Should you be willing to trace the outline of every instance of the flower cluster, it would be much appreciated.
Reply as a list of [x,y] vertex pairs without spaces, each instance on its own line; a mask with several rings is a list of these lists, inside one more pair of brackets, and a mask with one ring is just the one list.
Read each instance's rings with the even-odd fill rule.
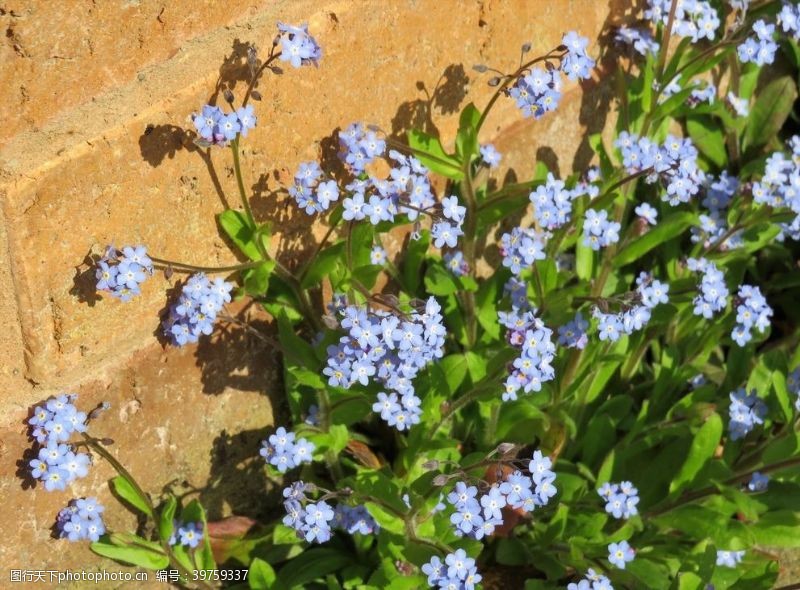
[[582,79],[587,79],[591,77],[591,69],[595,67],[595,61],[587,55],[586,50],[588,43],[588,39],[579,35],[574,31],[569,31],[562,38],[562,45],[567,48],[567,52],[561,62],[561,71],[566,74],[570,80],[575,81]]
[[442,199],[442,214],[444,218],[436,221],[431,228],[431,235],[435,247],[440,248],[447,246],[454,249],[457,245],[457,240],[463,233],[462,226],[465,218],[466,208],[460,204],[456,196],[452,196]]
[[745,554],[744,550],[737,551],[725,550],[717,550],[716,565],[719,566],[734,568],[741,562]]
[[[355,123],[339,134],[341,150],[339,156],[357,177],[345,187],[352,195],[343,200],[343,219],[360,221],[367,218],[374,226],[383,221],[394,221],[396,214],[405,214],[410,222],[416,222],[421,212],[430,215],[434,220],[430,231],[436,248],[448,247],[455,248],[459,236],[463,235],[462,226],[466,210],[455,196],[444,198],[438,206],[429,181],[427,168],[415,158],[404,155],[394,150],[389,151],[388,158],[393,164],[388,178],[382,179],[371,176],[361,177],[366,166],[385,153],[386,144],[374,131],[366,130],[360,123]],[[306,200],[311,199],[311,212],[319,209],[319,196],[303,195],[304,201],[298,200],[302,207]],[[327,187],[329,194],[338,198],[338,190],[335,194],[332,187]]]
[[598,250],[602,247],[606,247],[619,241],[619,233],[621,226],[617,221],[608,221],[608,213],[604,210],[597,211],[589,208],[586,212],[583,227],[583,233],[584,235],[583,244],[594,250]]
[[52,398],[42,405],[35,407],[33,415],[28,421],[31,431],[31,437],[36,441],[34,451],[38,446],[38,457],[29,463],[31,474],[35,479],[42,481],[47,491],[62,490],[72,481],[86,476],[91,462],[89,455],[79,452],[67,442],[74,432],[82,433],[86,431],[87,414],[79,411],[73,403],[77,399],[77,394],[63,394]]
[[520,389],[527,393],[540,391],[543,383],[553,380],[556,376],[552,365],[555,355],[555,346],[552,341],[552,330],[546,327],[540,319],[536,318],[533,311],[523,311],[515,310],[507,313],[503,312],[499,315],[501,323],[508,329],[506,337],[510,344],[521,349],[521,354],[512,364],[509,375],[505,382],[502,397],[502,401],[512,401],[517,399],[517,395]]
[[446,333],[440,306],[432,296],[424,305],[408,314],[400,316],[381,310],[368,310],[362,307],[333,305],[334,312],[339,315],[340,327],[348,333],[341,337],[339,345],[329,345],[327,367],[322,371],[328,378],[328,384],[335,387],[349,388],[357,383],[367,386],[373,379],[390,391],[389,395],[381,391],[373,408],[390,425],[402,431],[419,422],[421,400],[416,396],[412,382],[418,372],[435,359],[443,357],[444,337]]
[[558,328],[558,344],[570,348],[575,348],[581,350],[585,347],[588,342],[587,330],[589,326],[589,322],[583,318],[581,312],[577,312],[573,319]]
[[300,164],[294,176],[294,185],[289,188],[289,193],[295,200],[298,206],[310,215],[328,210],[332,202],[337,201],[339,196],[339,188],[334,180],[321,181],[323,174],[318,162],[312,161]]
[[732,337],[739,346],[743,346],[752,339],[751,331],[754,326],[762,333],[770,326],[770,322],[773,312],[758,287],[747,285],[740,285],[738,293],[739,304],[737,308],[736,325],[732,332]]
[[197,342],[201,334],[208,335],[212,333],[215,320],[225,304],[231,301],[231,293],[233,285],[218,277],[212,282],[204,273],[198,273],[191,276],[183,287],[181,294],[178,299],[170,308],[166,318],[163,323],[164,334],[174,344],[178,346]]
[[[693,0],[684,2],[678,2],[674,17],[672,32],[677,35],[684,37],[691,37],[693,42],[697,42],[704,38],[714,40],[716,32],[720,25],[720,20],[716,11],[707,0]],[[644,17],[655,23],[668,24],[672,0],[648,0],[648,7],[644,13]]]
[[539,234],[534,229],[525,229],[521,227],[514,227],[510,233],[503,234],[501,238],[500,252],[503,257],[502,264],[506,267],[515,275],[521,274],[523,268],[530,268],[536,260],[541,260],[545,259],[544,245]]
[[567,586],[567,590],[614,590],[610,580],[606,576],[596,573],[593,569],[589,568],[585,578],[576,583],[569,583]]
[[655,56],[658,52],[660,45],[653,37],[650,31],[622,26],[616,31],[615,40],[619,43],[632,47],[640,55],[645,56],[649,53]]
[[196,548],[203,538],[203,526],[202,522],[196,522],[182,523],[173,519],[173,532],[168,542],[171,547],[177,544],[191,548]]
[[125,246],[121,252],[117,250],[112,246],[108,246],[98,262],[95,273],[97,281],[96,288],[100,291],[107,292],[125,302],[140,294],[140,286],[154,271],[152,262],[144,246]]
[[475,586],[482,580],[482,576],[478,573],[474,559],[470,558],[463,549],[459,549],[452,553],[447,555],[443,564],[438,556],[433,556],[430,561],[422,566],[422,571],[427,577],[428,584],[432,588],[451,590],[474,590]]
[[226,113],[219,107],[212,105],[204,105],[199,114],[194,114],[192,120],[199,136],[210,145],[224,146],[230,141],[235,139],[238,134],[247,135],[248,130],[255,127],[257,120],[252,105],[238,108],[235,112]]
[[267,440],[262,441],[262,447],[259,454],[270,464],[276,467],[281,474],[304,463],[311,463],[316,445],[303,438],[297,438],[293,432],[287,432],[284,427],[279,427],[274,434],[270,435]]
[[386,142],[378,136],[374,130],[367,129],[360,123],[353,123],[339,133],[340,151],[339,156],[342,161],[347,164],[354,173],[358,174],[364,171],[367,165],[385,154]]
[[533,205],[533,217],[540,226],[548,230],[560,227],[570,220],[573,200],[578,196],[583,193],[583,189],[567,190],[564,182],[555,178],[552,173],[548,173],[545,184],[541,185],[529,195],[530,200]]
[[97,542],[105,532],[106,528],[101,516],[105,508],[93,497],[70,500],[68,506],[59,511],[56,520],[56,528],[60,538],[66,538],[72,542],[86,540]]
[[503,524],[502,508],[508,507],[530,512],[538,506],[545,506],[558,491],[553,484],[557,475],[551,470],[552,462],[548,457],[544,457],[540,451],[535,451],[529,465],[530,477],[519,470],[511,473],[503,483],[493,485],[479,499],[477,486],[469,486],[463,482],[458,482],[452,492],[446,498],[455,509],[450,519],[458,536],[465,536],[479,540],[492,534],[496,527]]
[[752,391],[748,394],[744,388],[740,388],[730,394],[729,417],[730,415],[729,428],[731,440],[737,440],[743,438],[758,424],[762,424],[767,413],[767,408],[765,404],[757,395],[755,391]]
[[768,24],[763,20],[758,20],[753,25],[753,31],[756,36],[747,38],[737,49],[740,61],[744,63],[752,62],[759,66],[770,64],[774,62],[775,56],[778,46],[774,40],[775,28],[775,24]]
[[606,502],[605,511],[617,519],[627,519],[639,513],[637,506],[639,502],[638,489],[629,481],[623,481],[618,484],[608,482],[601,485],[597,492]]
[[649,321],[651,317],[651,309],[660,304],[668,303],[669,286],[655,279],[643,272],[636,279],[637,286],[636,295],[642,304],[638,304],[618,313],[606,313],[597,308],[593,308],[593,315],[598,321],[598,333],[601,341],[617,342],[622,334],[629,335],[636,331],[641,330]]
[[778,14],[777,19],[784,32],[792,37],[796,42],[800,37],[800,5],[787,2],[784,2],[781,10]]
[[622,541],[618,543],[612,543],[608,545],[608,550],[609,554],[608,561],[613,565],[621,569],[625,569],[627,563],[631,561],[635,558],[635,552],[633,548],[631,548],[627,541]]
[[697,165],[698,151],[689,138],[678,138],[670,134],[660,146],[646,137],[642,138],[627,132],[621,132],[614,145],[619,149],[623,159],[623,163],[628,173],[633,174],[647,171],[646,182],[653,183],[659,180],[664,184],[666,190],[661,198],[673,206],[688,202],[700,189],[705,179],[705,175]]
[[[507,95],[515,100],[517,107],[521,109],[524,117],[531,117],[538,119],[548,112],[555,110],[560,102],[562,82],[559,70],[550,67],[543,69],[538,67],[528,71],[525,75],[518,78],[513,86],[507,90]],[[595,61],[587,55],[586,50],[589,40],[572,31],[565,34],[562,39],[562,47],[566,49],[560,63],[560,71],[567,75],[570,80],[587,79],[591,76],[591,70],[595,65]]]
[[283,524],[294,529],[297,533],[298,537],[308,542],[324,543],[330,539],[332,535],[331,526],[336,516],[333,508],[323,500],[312,504],[304,493],[312,491],[311,487],[299,480],[283,490],[283,495],[285,499],[284,504],[286,515],[283,519]]
[[317,65],[321,58],[322,52],[320,47],[314,38],[308,34],[308,27],[306,23],[299,26],[295,26],[278,23],[279,35],[281,48],[280,61],[287,61],[295,68],[310,64]]
[[343,530],[351,534],[359,533],[364,535],[377,534],[380,528],[372,516],[370,515],[365,506],[361,505],[352,507],[345,504],[338,504],[334,509],[334,526]]
[[561,78],[557,70],[547,70],[540,68],[534,68],[531,72],[518,79],[514,85],[507,91],[508,95],[514,99],[518,108],[522,111],[524,117],[541,118],[545,113],[555,110],[560,102],[562,83]]
[[729,293],[724,280],[724,274],[711,262],[703,258],[688,258],[687,265],[690,271],[702,273],[700,292],[694,299],[694,314],[709,319],[717,312],[723,310],[726,306]]
[[708,208],[708,214],[699,215],[700,227],[691,227],[691,240],[695,243],[702,242],[705,248],[709,248],[721,240],[718,246],[721,250],[728,250],[742,245],[741,230],[729,235],[725,213],[739,187],[739,180],[723,171],[719,178],[707,177],[706,195],[702,201],[702,205]]
[[800,240],[800,136],[793,136],[789,141],[789,145],[792,151],[792,157],[788,158],[781,152],[775,152],[767,160],[763,177],[760,182],[753,183],[752,190],[753,198],[756,203],[767,205],[771,207],[788,207],[797,216],[790,222],[783,222],[778,225],[782,230],[777,239],[782,242],[787,236],[794,240]]

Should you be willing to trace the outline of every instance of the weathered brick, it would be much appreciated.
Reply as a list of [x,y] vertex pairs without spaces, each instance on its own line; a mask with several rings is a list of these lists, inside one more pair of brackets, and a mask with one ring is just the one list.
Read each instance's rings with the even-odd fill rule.
[[[140,2],[99,2],[72,12],[64,3],[5,3],[4,25],[13,29],[4,48],[5,121],[0,152],[0,192],[5,223],[0,230],[0,249],[8,243],[8,269],[0,251],[0,287],[16,295],[0,303],[0,321],[22,326],[0,338],[0,354],[10,351],[0,374],[0,387],[17,387],[0,398],[0,485],[7,510],[21,518],[0,520],[0,562],[12,567],[55,569],[89,567],[84,545],[53,544],[47,527],[71,494],[24,490],[16,472],[26,444],[24,422],[29,405],[63,389],[79,391],[85,408],[109,398],[114,408],[97,425],[96,434],[115,438],[114,450],[153,493],[177,477],[201,488],[200,496],[215,518],[233,512],[251,514],[265,486],[257,463],[249,462],[278,402],[263,395],[281,391],[274,378],[276,355],[241,330],[222,331],[196,348],[162,350],[154,337],[168,284],[160,275],[146,283],[142,297],[128,304],[94,298],[91,278],[80,265],[84,257],[110,243],[144,242],[159,256],[202,264],[227,264],[235,258],[219,235],[213,216],[227,206],[239,207],[227,152],[217,149],[211,159],[229,203],[222,203],[199,152],[190,150],[178,127],[187,125],[187,115],[210,98],[222,63],[237,40],[268,47],[276,21],[307,22],[325,49],[321,66],[269,77],[261,86],[260,126],[246,141],[244,166],[249,185],[258,187],[252,204],[260,218],[273,220],[277,232],[272,247],[290,265],[300,260],[320,231],[277,190],[301,161],[331,155],[333,130],[356,120],[370,121],[398,135],[412,125],[432,130],[431,114],[446,145],[453,141],[458,108],[471,101],[483,106],[491,92],[470,66],[476,62],[513,70],[521,42],[532,39],[534,53],[556,46],[564,30],[577,29],[594,39],[605,25],[609,5],[585,0],[541,2],[488,0],[471,2],[426,0],[396,2],[340,1],[166,3],[144,0]],[[511,103],[501,103],[484,129],[483,141],[494,141],[506,155],[504,164],[524,177],[538,159],[558,159],[562,172],[567,173],[586,129],[603,127],[596,118],[605,89],[570,85],[559,113],[538,122],[522,121]],[[112,500],[103,482],[113,473],[103,463],[71,491],[75,495],[98,495],[112,507],[108,523],[119,530],[133,522]],[[15,38],[30,57],[13,56]],[[30,100],[22,104],[16,88],[25,85]],[[155,17],[164,4],[163,27]],[[20,375],[40,383],[35,388]],[[92,54],[83,46],[92,39]]]
[[[471,99],[482,105],[492,90],[480,82],[465,87],[473,62],[514,65],[520,41],[534,37],[534,51],[544,51],[558,43],[563,29],[577,27],[592,35],[598,28],[600,11],[586,13],[584,2],[567,3],[560,9],[535,10],[521,1],[513,14],[507,3],[475,3],[455,13],[444,3],[387,4],[381,11],[359,11],[359,3],[342,3],[309,10],[310,3],[294,4],[287,16],[268,9],[254,14],[249,20],[187,43],[172,59],[142,71],[135,80],[73,110],[40,131],[30,131],[15,137],[1,153],[6,169],[6,209],[30,378],[53,385],[68,382],[84,365],[123,356],[145,342],[157,327],[156,312],[164,306],[164,281],[157,277],[147,283],[142,297],[128,304],[93,299],[90,276],[76,281],[84,256],[108,243],[144,242],[161,257],[201,263],[229,262],[232,257],[217,234],[213,214],[223,209],[199,152],[189,150],[177,126],[186,124],[187,115],[207,99],[219,72],[219,62],[235,41],[271,39],[275,19],[300,20],[307,16],[326,51],[322,66],[270,77],[261,85],[265,100],[259,104],[260,127],[247,141],[244,157],[249,183],[263,189],[254,199],[254,208],[281,228],[274,245],[286,256],[308,244],[309,220],[302,214],[294,215],[285,195],[272,194],[300,160],[318,157],[321,148],[329,150],[332,131],[354,120],[373,121],[398,134],[412,125],[432,126],[424,121],[430,110],[446,143],[452,137],[459,107]],[[540,135],[541,125],[527,125],[528,161],[533,163],[536,145],[549,145],[566,157],[582,133],[582,126],[558,114],[559,133]],[[229,206],[239,206],[225,150],[215,150],[212,159]],[[511,105],[505,105],[488,124],[485,139],[521,117]],[[564,103],[580,100],[580,89],[571,87]],[[432,105],[416,87],[421,82],[433,96]],[[509,27],[501,34],[493,33],[493,27]],[[433,89],[444,71],[439,92]]]
[[98,2],[31,0],[13,0],[3,3],[0,20],[6,38],[0,49],[3,67],[0,71],[0,81],[5,90],[0,113],[4,124],[0,132],[0,143],[20,132],[44,125],[66,110],[91,100],[103,92],[125,84],[145,66],[168,59],[189,39],[244,18],[270,3],[263,0],[194,0],[190,2],[164,2],[160,0],[117,0]]

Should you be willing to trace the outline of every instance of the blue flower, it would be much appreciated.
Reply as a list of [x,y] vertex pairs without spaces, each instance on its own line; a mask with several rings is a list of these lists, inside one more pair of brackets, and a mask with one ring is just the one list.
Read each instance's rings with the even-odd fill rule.
[[236,111],[236,115],[240,128],[241,135],[246,137],[249,129],[255,128],[257,122],[257,118],[254,112],[254,108],[251,104],[246,106],[238,108]]
[[658,213],[657,210],[647,203],[642,203],[634,209],[635,214],[646,221],[650,225],[657,225],[657,217]]
[[729,417],[730,415],[729,428],[731,440],[737,440],[744,437],[757,425],[762,424],[767,412],[767,408],[763,401],[759,399],[755,391],[753,391],[747,394],[744,388],[740,388],[735,391],[730,393]]
[[202,523],[189,522],[189,523],[184,524],[177,529],[180,544],[195,549],[203,538],[203,528]]
[[154,271],[152,262],[146,253],[146,249],[143,245],[134,247],[126,247],[120,252],[111,247],[107,248],[103,257],[98,261],[95,275],[97,279],[96,289],[107,292],[123,301],[128,301],[140,292],[140,286]]
[[588,45],[588,39],[579,35],[575,31],[570,31],[563,36],[562,43],[567,49],[567,53],[561,63],[561,71],[565,73],[569,79],[575,81],[579,79],[587,79],[591,77],[591,70],[595,65],[595,61],[586,54],[586,48]]
[[312,462],[315,445],[304,438],[297,439],[293,432],[287,432],[284,427],[280,427],[263,442],[260,454],[269,463],[277,468],[279,472],[283,473],[299,465]]
[[735,568],[742,560],[745,554],[745,551],[718,550],[716,558],[716,566]]
[[615,41],[623,44],[632,46],[635,51],[641,55],[645,56],[649,53],[655,56],[658,52],[660,45],[654,40],[652,35],[649,31],[642,29],[635,29],[624,26],[620,26],[615,35]]
[[597,492],[606,502],[605,511],[618,519],[627,519],[634,515],[638,514],[638,507],[639,500],[637,488],[629,481],[624,481],[618,484],[606,482],[598,488]]
[[588,342],[588,337],[586,331],[590,325],[583,317],[581,312],[577,312],[574,318],[566,324],[558,328],[558,344],[570,348],[575,348],[581,350],[585,347]]
[[759,66],[770,64],[774,62],[775,56],[778,46],[774,40],[775,24],[767,24],[762,18],[753,24],[753,31],[757,37],[748,37],[743,43],[738,46],[737,50],[740,61],[744,63],[752,62]]
[[183,287],[181,294],[176,302],[170,307],[167,317],[162,324],[165,336],[171,340],[173,344],[180,346],[198,341],[200,335],[209,335],[212,331],[217,315],[231,298],[230,295],[233,285],[217,278],[212,284],[204,273],[198,273],[191,276]]
[[217,127],[220,120],[223,116],[223,112],[219,107],[211,105],[204,105],[200,114],[194,115],[193,120],[196,129],[199,135],[204,139],[210,142],[214,141],[215,136],[218,132]]
[[761,334],[770,326],[770,322],[773,312],[758,288],[746,284],[740,286],[738,293],[739,304],[736,310],[737,314],[736,319],[737,324],[732,331],[732,337],[739,346],[744,346],[751,338],[751,329],[756,328]]
[[456,276],[464,276],[468,274],[470,270],[468,263],[464,260],[462,251],[455,251],[451,252],[444,253],[443,259],[446,267]]
[[496,168],[499,166],[502,156],[492,144],[486,144],[479,147],[483,162],[491,168]]
[[304,65],[312,64],[317,65],[321,57],[321,49],[314,38],[308,34],[308,27],[306,23],[299,26],[295,26],[278,23],[279,35],[281,47],[280,59],[283,61],[288,61],[293,67],[298,68]]
[[597,211],[588,208],[585,214],[585,218],[583,226],[584,239],[583,243],[594,250],[598,250],[603,247],[619,242],[619,237],[620,223],[613,221],[608,221],[608,214],[605,210]]
[[[707,0],[694,0],[690,2],[680,2],[675,12],[672,32],[677,35],[691,38],[695,43],[704,38],[713,41],[720,24],[720,20],[716,11]],[[644,13],[644,17],[655,23],[668,24],[671,5],[671,0],[648,0],[648,7]]]
[[747,490],[755,492],[766,491],[770,480],[769,476],[756,471],[752,475],[750,480],[747,485]]
[[612,543],[608,545],[608,553],[609,551],[608,561],[613,565],[621,569],[625,569],[627,563],[631,561],[635,558],[635,553],[626,540],[619,543]]

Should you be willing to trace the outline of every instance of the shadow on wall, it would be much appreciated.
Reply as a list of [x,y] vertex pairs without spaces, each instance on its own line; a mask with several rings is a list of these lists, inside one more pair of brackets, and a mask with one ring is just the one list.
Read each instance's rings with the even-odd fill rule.
[[591,80],[582,82],[583,89],[579,120],[585,130],[577,149],[572,164],[572,169],[578,172],[586,171],[595,155],[589,144],[590,135],[602,132],[606,125],[614,92],[613,84],[603,84],[602,79],[616,76],[616,70],[620,65],[620,55],[614,41],[614,36],[618,27],[623,24],[632,25],[636,14],[641,13],[645,4],[645,0],[609,0],[607,16],[597,40],[600,51],[597,68],[602,83],[598,84]]

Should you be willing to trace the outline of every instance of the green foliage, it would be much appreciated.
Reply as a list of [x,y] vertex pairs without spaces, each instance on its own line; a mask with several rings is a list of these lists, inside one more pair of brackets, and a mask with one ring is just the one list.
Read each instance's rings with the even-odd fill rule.
[[[285,474],[252,458],[269,479],[269,495],[299,479],[311,485],[306,500],[364,509],[376,526],[370,534],[337,532],[324,546],[311,546],[281,521],[280,496],[264,496],[266,523],[227,539],[225,558],[249,566],[249,588],[369,590],[427,587],[421,565],[461,548],[478,561],[480,571],[523,571],[527,590],[563,588],[592,569],[610,577],[616,587],[678,590],[768,588],[776,581],[777,565],[768,548],[800,548],[800,437],[797,426],[798,301],[797,247],[780,224],[794,221],[797,210],[754,196],[751,181],[762,180],[766,160],[788,135],[797,94],[796,70],[762,78],[758,66],[737,63],[735,43],[693,44],[684,38],[615,72],[616,137],[596,132],[586,138],[601,176],[588,183],[581,169],[563,178],[571,199],[569,215],[548,227],[530,193],[548,182],[549,169],[538,161],[530,178],[498,177],[481,158],[481,128],[489,113],[469,103],[462,109],[451,144],[418,129],[409,130],[406,150],[430,171],[440,197],[454,195],[466,210],[459,246],[465,265],[455,271],[434,243],[435,224],[446,218],[438,204],[423,210],[410,233],[401,195],[392,221],[343,221],[340,205],[329,214],[332,232],[296,274],[268,255],[270,227],[257,224],[249,211],[225,210],[217,221],[239,255],[251,261],[238,275],[242,289],[268,312],[280,348],[285,404],[275,408],[288,430],[314,444],[314,463]],[[403,321],[419,316],[430,297],[441,305],[446,333],[439,355],[409,378],[420,407],[420,422],[407,429],[391,428],[373,409],[377,394],[393,391],[384,375],[343,386],[323,371],[338,343],[376,353],[341,327],[342,311],[326,307],[331,292],[366,310]],[[113,490],[127,504],[153,519],[151,539],[114,533],[91,545],[96,553],[145,568],[216,569],[203,506],[167,494],[156,511],[128,477],[112,479]],[[536,449],[552,459],[557,492],[552,499],[538,501],[532,516],[504,510],[506,530],[479,540],[456,534],[446,496],[459,481],[477,486],[481,495],[527,466]],[[698,166],[707,180],[688,201],[668,205],[666,178],[676,171],[624,167],[621,151],[610,146],[623,130],[661,144],[670,133],[688,137],[699,152]],[[741,345],[732,337],[738,311],[737,289],[757,284],[774,312],[773,322]],[[514,224],[531,229],[543,252],[516,274],[521,293],[509,296],[512,274],[498,244]],[[696,313],[702,273],[689,271],[687,258],[704,258],[719,269],[730,295],[710,319]],[[751,102],[751,117],[739,118],[721,96],[712,104],[697,104],[691,93],[705,80],[717,80]],[[583,240],[586,210],[605,211],[620,226],[619,240],[594,251]],[[767,409],[743,436],[733,434],[731,393],[743,387]],[[639,504],[622,519],[597,492],[604,484],[628,482],[638,488]],[[701,202],[723,170],[741,180],[727,209],[713,215]],[[176,520],[202,523],[204,538],[196,550],[168,545]],[[527,392],[509,386],[509,373],[533,361],[547,365]],[[522,340],[559,339],[558,328],[564,333],[549,360],[522,358]],[[637,554],[624,570],[609,565],[608,543],[628,541]],[[669,287],[669,303],[648,304],[643,291],[656,280]],[[520,299],[526,299],[532,315],[520,309],[518,334],[500,319]],[[579,311],[588,324],[585,337],[572,342],[566,328]],[[717,551],[746,551],[743,563],[734,568],[718,565]],[[373,264],[373,246],[401,242],[386,264]],[[645,202],[658,210],[655,226],[637,219],[634,209]],[[620,337],[600,336],[600,325],[611,315],[620,320]],[[747,487],[757,470],[773,477],[766,490]],[[513,80],[500,77],[498,98]],[[669,96],[663,89],[674,80],[681,87]],[[786,53],[800,66],[796,43]],[[354,196],[342,187],[338,203]],[[701,224],[720,224],[713,236]],[[635,328],[636,311],[647,317]],[[371,171],[350,179],[368,180]]]

